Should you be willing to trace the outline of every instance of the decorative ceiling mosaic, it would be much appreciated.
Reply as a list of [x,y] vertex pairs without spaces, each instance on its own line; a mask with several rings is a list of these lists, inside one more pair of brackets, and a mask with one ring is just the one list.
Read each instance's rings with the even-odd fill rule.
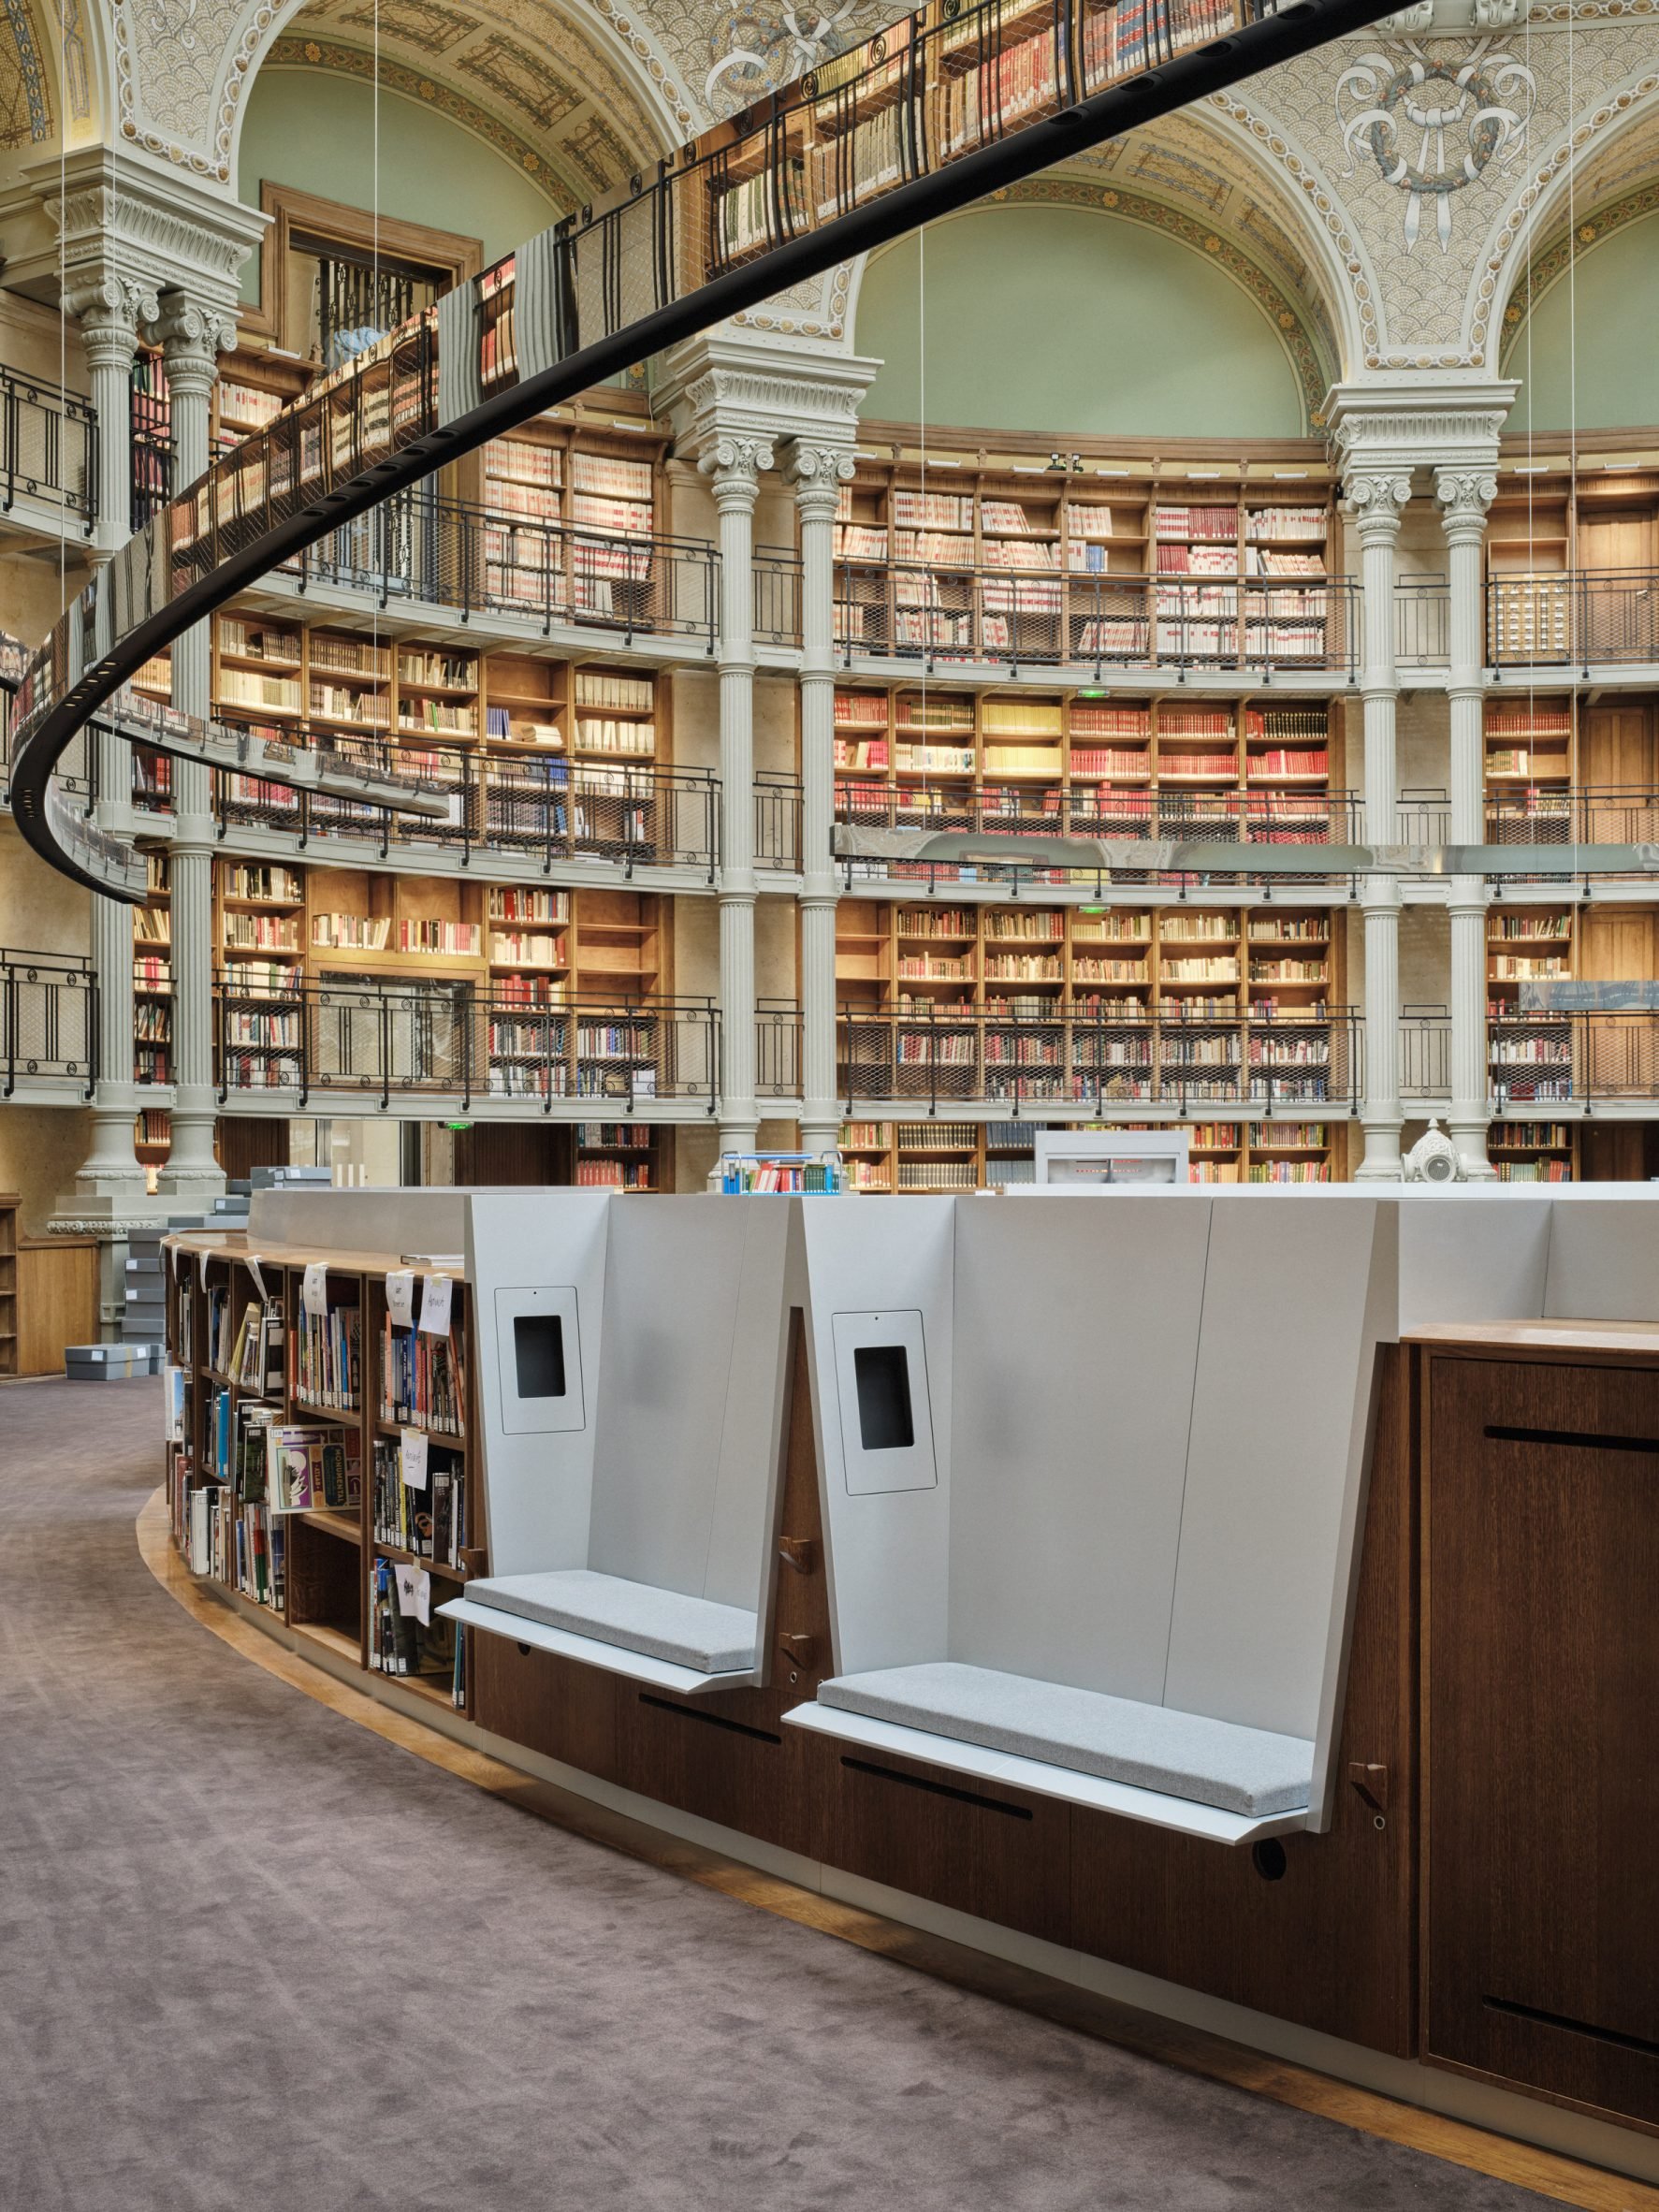
[[39,36],[26,0],[0,0],[4,20],[0,32],[0,147],[14,149],[49,140],[53,135],[50,101],[42,64]]
[[312,67],[372,78],[378,24],[379,79],[384,87],[437,110],[477,135],[537,182],[562,210],[578,206],[615,186],[667,148],[664,132],[624,75],[570,13],[533,0],[321,0],[292,20],[267,57],[268,65]]

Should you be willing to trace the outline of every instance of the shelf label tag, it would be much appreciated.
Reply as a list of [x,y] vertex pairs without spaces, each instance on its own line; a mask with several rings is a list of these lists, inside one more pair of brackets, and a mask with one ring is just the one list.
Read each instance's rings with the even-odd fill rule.
[[425,1276],[419,1325],[420,1332],[447,1337],[450,1333],[453,1287],[453,1279],[446,1274],[435,1273]]
[[394,1328],[408,1329],[414,1326],[414,1272],[410,1268],[388,1271],[386,1279],[386,1292],[389,1320]]
[[405,1426],[401,1431],[400,1445],[401,1479],[406,1487],[424,1491],[428,1485],[428,1437],[426,1432]]
[[428,1572],[414,1564],[398,1564],[395,1568],[395,1574],[400,1613],[405,1617],[414,1616],[422,1627],[430,1625],[430,1578]]
[[327,1310],[327,1261],[314,1261],[306,1264],[302,1282],[302,1303],[304,1312],[316,1317],[326,1317]]

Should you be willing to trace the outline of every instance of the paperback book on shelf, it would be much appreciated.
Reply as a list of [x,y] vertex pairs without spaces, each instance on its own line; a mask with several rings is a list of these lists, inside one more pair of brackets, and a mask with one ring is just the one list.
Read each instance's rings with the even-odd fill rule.
[[322,1509],[355,1511],[361,1503],[361,1464],[357,1434],[337,1426],[269,1423],[265,1426],[267,1500],[273,1514]]

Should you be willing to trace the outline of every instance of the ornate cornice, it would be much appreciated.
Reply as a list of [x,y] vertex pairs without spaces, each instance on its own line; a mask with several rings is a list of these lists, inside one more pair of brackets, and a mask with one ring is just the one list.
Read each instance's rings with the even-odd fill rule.
[[42,275],[51,280],[63,270],[67,298],[96,290],[109,279],[135,286],[147,302],[168,290],[181,290],[234,316],[240,269],[268,226],[267,217],[202,188],[188,186],[128,157],[117,167],[109,149],[94,148],[70,157],[61,169],[58,162],[38,163],[24,174],[28,190],[59,240],[50,255],[34,255],[8,270],[8,276]]

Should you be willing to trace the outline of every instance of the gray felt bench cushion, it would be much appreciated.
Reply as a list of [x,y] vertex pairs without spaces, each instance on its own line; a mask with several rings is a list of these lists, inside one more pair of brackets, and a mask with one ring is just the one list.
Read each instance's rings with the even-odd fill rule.
[[817,1699],[822,1705],[1255,1817],[1302,1809],[1310,1801],[1314,1745],[1309,1741],[1157,1706],[954,1662],[938,1662],[837,1678],[821,1683]]
[[588,1570],[570,1569],[481,1579],[466,1585],[468,1598],[531,1621],[677,1664],[702,1673],[746,1671],[754,1666],[758,1623],[754,1613],[705,1599]]

